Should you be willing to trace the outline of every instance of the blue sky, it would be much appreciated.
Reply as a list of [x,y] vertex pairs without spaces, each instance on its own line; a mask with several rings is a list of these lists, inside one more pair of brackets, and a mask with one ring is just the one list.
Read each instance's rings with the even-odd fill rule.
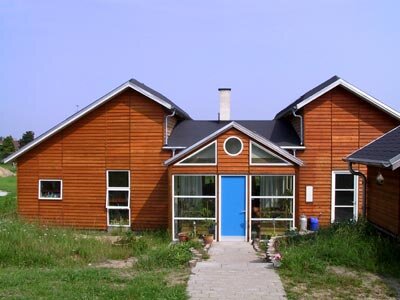
[[346,0],[300,1],[160,1],[108,0],[52,1],[0,0],[0,137],[11,134],[18,139],[25,130],[32,130],[38,135],[61,121],[76,111],[76,105],[83,107],[129,79],[134,78],[161,92],[188,112],[194,119],[216,119],[218,111],[218,87],[232,87],[232,119],[271,119],[278,111],[308,90],[336,74],[400,111],[400,18],[400,1],[352,1]]

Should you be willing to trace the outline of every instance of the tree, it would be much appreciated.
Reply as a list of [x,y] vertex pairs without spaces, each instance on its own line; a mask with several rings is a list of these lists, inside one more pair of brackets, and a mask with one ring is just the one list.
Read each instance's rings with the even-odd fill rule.
[[8,156],[15,151],[14,141],[12,137],[13,136],[6,136],[8,137],[4,138],[2,145],[0,145],[0,158],[2,159]]
[[20,148],[24,146],[34,140],[34,132],[32,131],[26,131],[22,136],[22,137],[19,141],[19,146]]

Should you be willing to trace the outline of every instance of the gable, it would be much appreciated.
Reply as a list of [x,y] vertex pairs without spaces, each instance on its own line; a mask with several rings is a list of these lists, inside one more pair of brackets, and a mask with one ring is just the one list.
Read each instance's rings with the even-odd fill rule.
[[219,164],[221,163],[220,157],[224,157],[224,160],[231,161],[231,158],[237,156],[234,154],[229,154],[226,149],[226,140],[231,137],[236,137],[242,141],[246,140],[248,150],[240,151],[240,157],[246,156],[246,166],[249,162],[248,154],[250,145],[249,147],[248,141],[252,140],[266,148],[275,155],[287,161],[297,165],[301,165],[304,163],[299,159],[270,141],[261,137],[244,127],[232,121],[231,123],[209,135],[209,136],[187,148],[171,158],[165,161],[165,165],[170,165],[178,161],[181,162],[184,158],[188,157],[203,147],[211,142],[217,141],[218,153],[217,159]]
[[158,104],[162,107],[169,110],[174,111],[183,118],[191,119],[189,115],[177,106],[170,100],[164,96],[141,83],[133,79],[131,79],[105,95],[79,111],[44,133],[28,144],[6,158],[4,160],[5,163],[10,162],[28,151],[62,130],[68,127],[104,104],[110,101],[127,90],[132,90],[142,95]]
[[291,114],[293,110],[296,111],[301,109],[320,97],[324,95],[337,87],[341,87],[345,89],[362,100],[368,103],[392,117],[400,121],[400,113],[385,104],[372,96],[364,92],[341,78],[337,76],[333,76],[333,77],[322,83],[316,87],[306,93],[299,98],[295,101],[290,104],[285,108],[276,114],[275,119],[281,118]]

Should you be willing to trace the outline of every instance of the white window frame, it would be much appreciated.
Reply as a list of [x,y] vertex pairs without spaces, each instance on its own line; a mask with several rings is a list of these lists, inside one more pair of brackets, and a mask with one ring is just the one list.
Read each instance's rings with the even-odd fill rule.
[[[250,176],[250,184],[249,182],[250,190],[250,195],[249,214],[250,236],[251,238],[252,230],[252,221],[291,221],[292,223],[291,229],[295,228],[295,218],[296,206],[295,202],[296,196],[295,198],[296,192],[296,175],[292,174],[256,174]],[[252,178],[258,176],[267,176],[271,177],[282,176],[291,176],[293,179],[293,196],[253,196],[252,193]],[[252,215],[252,203],[253,199],[286,199],[288,198],[292,198],[293,203],[293,207],[292,218],[253,218]]]
[[[332,171],[332,176],[331,197],[331,222],[332,224],[335,220],[335,208],[337,207],[341,207],[345,208],[348,207],[353,207],[353,215],[356,221],[358,218],[358,191],[359,193],[358,186],[358,177],[357,175],[353,175],[354,179],[354,189],[336,189],[336,175],[344,174],[347,175],[352,175],[349,171],[341,170],[334,170],[336,171]],[[335,198],[336,194],[335,191],[353,191],[354,193],[354,205],[337,205],[335,204],[336,200]]]
[[[218,226],[217,221],[218,206],[217,199],[217,175],[215,174],[173,174],[172,177],[172,219],[172,236],[173,240],[178,240],[174,237],[179,233],[177,231],[175,235],[175,220],[185,220],[189,221],[191,220],[195,221],[200,220],[214,220],[214,221],[217,227]],[[212,176],[214,177],[215,185],[215,195],[213,196],[184,196],[180,195],[180,196],[175,195],[175,176]],[[214,199],[215,201],[215,217],[213,218],[201,217],[175,217],[175,198],[203,198]]]
[[[204,146],[198,150],[191,154],[185,157],[175,164],[175,165],[188,166],[213,166],[217,165],[217,155],[218,145],[216,140]],[[212,145],[213,144],[215,144],[215,163],[184,163],[185,160],[195,155],[203,150],[208,147]]]
[[[131,197],[131,191],[130,189],[131,185],[131,181],[130,170],[107,170],[106,173],[106,198],[107,220],[107,226],[110,227],[130,227],[131,225],[131,211],[130,207]],[[128,187],[109,187],[109,173],[112,172],[128,172]],[[115,206],[109,205],[109,191],[128,191],[128,202],[127,206]],[[110,210],[128,210],[129,221],[129,225],[122,225],[110,224],[110,220],[109,213]]]
[[[226,154],[233,157],[240,155],[242,152],[244,147],[243,144],[242,140],[239,137],[235,136],[231,136],[227,138],[226,138],[223,145],[223,148]],[[238,153],[234,154],[229,153],[226,148],[226,143],[231,139],[236,139],[240,142],[241,146],[240,151]]]
[[[38,199],[43,200],[62,200],[63,198],[63,180],[61,179],[39,179],[38,184]],[[60,186],[60,197],[42,197],[41,194],[41,182],[43,181],[57,181],[61,183]]]
[[[267,149],[261,145],[253,141],[250,141],[249,161],[249,164],[253,166],[288,166],[292,165],[291,163]],[[252,163],[252,154],[253,144],[260,148],[264,151],[275,157],[276,157],[285,162],[286,163]]]

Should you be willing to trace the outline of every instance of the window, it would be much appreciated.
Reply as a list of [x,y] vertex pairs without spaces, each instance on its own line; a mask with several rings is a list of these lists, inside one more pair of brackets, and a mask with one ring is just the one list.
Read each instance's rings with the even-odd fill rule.
[[215,229],[216,215],[216,175],[173,175],[173,230],[174,236],[176,239],[179,232],[194,232],[198,235],[209,233],[214,233]]
[[62,180],[59,180],[48,179],[44,180],[39,180],[39,199],[44,200],[61,200],[62,198]]
[[178,163],[178,165],[215,165],[216,163],[216,141],[208,145],[195,152],[189,156]]
[[266,239],[270,236],[275,234],[279,234],[291,229],[294,225],[294,176],[290,175],[264,175],[260,176],[251,176],[251,226],[252,238],[259,237],[257,238]]
[[108,226],[121,226],[130,227],[130,171],[117,171],[107,171],[107,189],[106,202],[107,214]]
[[358,177],[353,175],[346,171],[334,171],[332,177],[332,222],[338,222],[352,220],[357,220],[357,215],[358,189],[357,187]]
[[253,142],[251,142],[251,154],[250,163],[253,165],[290,165],[290,163],[280,158],[274,154],[263,147]]
[[231,156],[235,156],[239,155],[242,152],[243,148],[243,144],[241,140],[239,138],[235,137],[230,137],[226,139],[224,143],[224,149],[227,154]]

